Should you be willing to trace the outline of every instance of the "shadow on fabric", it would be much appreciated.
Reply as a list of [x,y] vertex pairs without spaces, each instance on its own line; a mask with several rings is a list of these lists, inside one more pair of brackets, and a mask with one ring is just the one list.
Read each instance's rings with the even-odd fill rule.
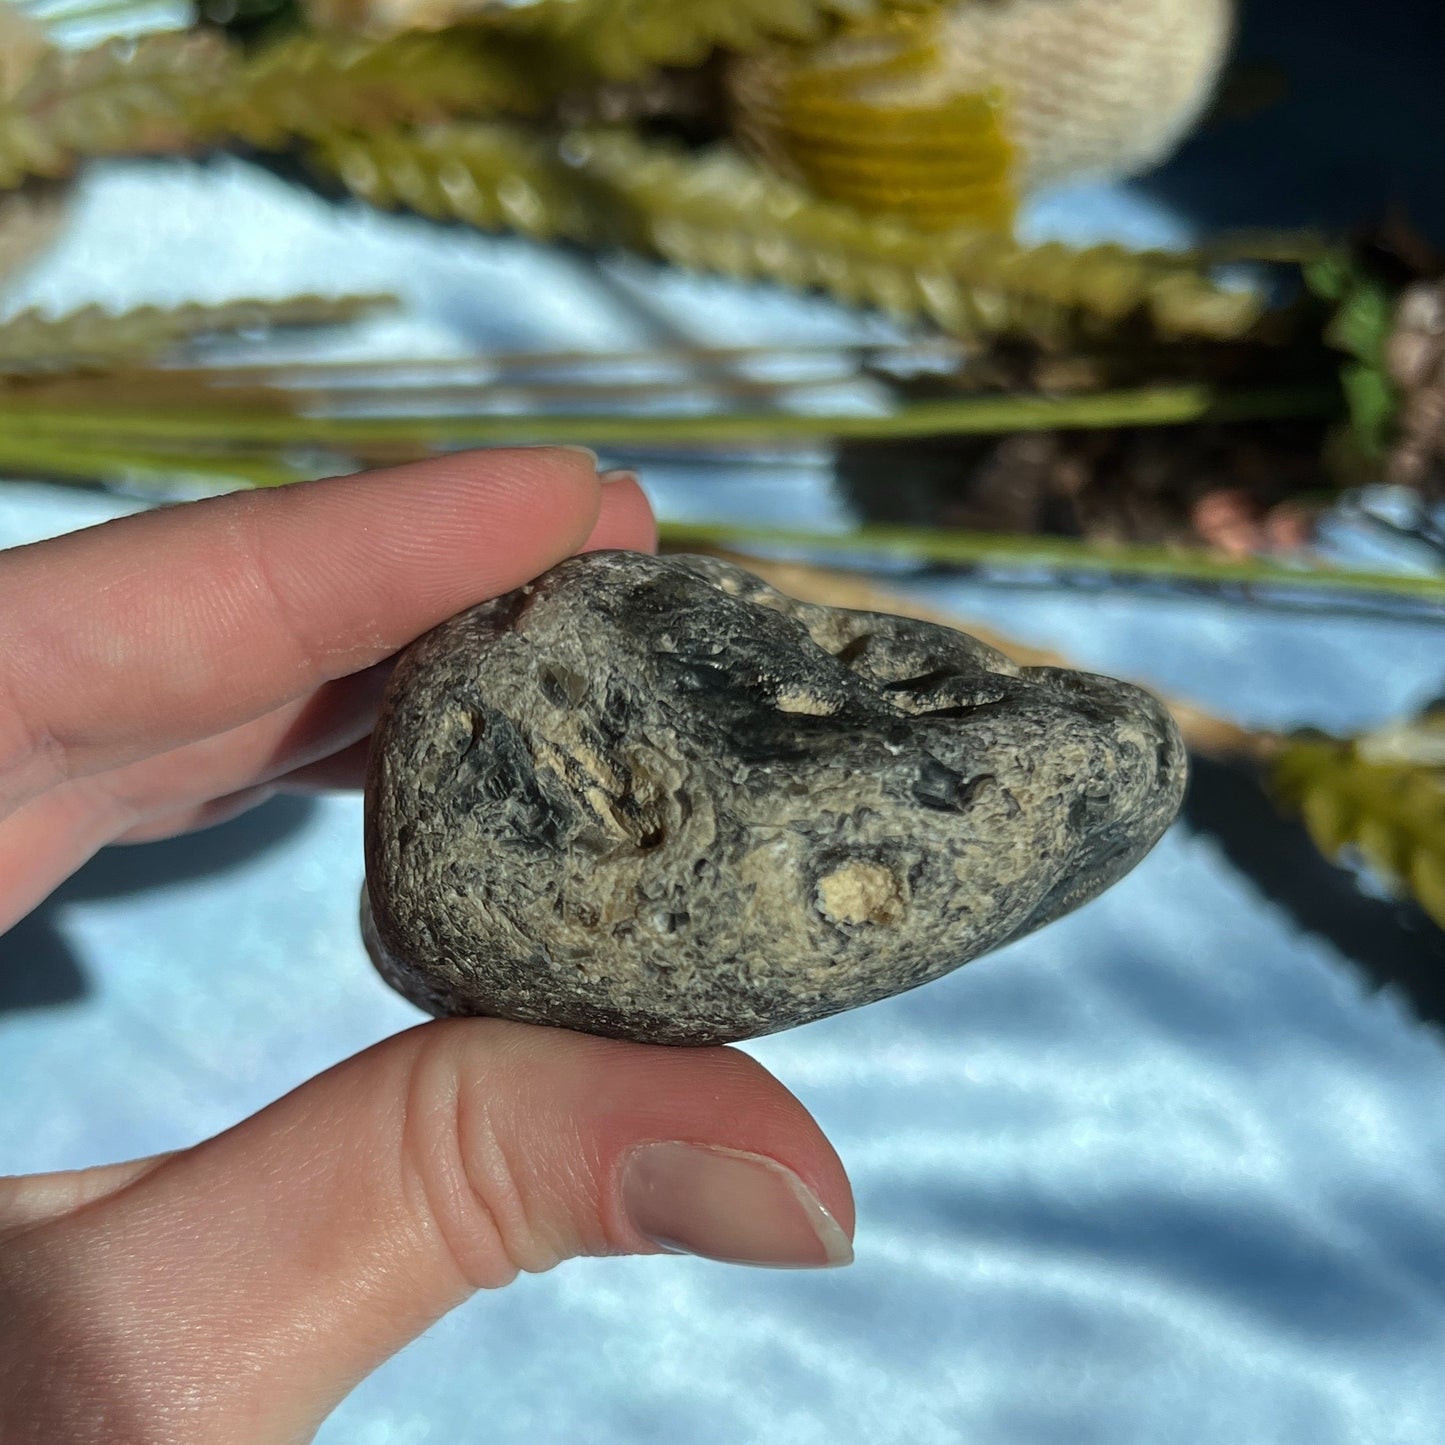
[[1393,987],[1406,996],[1421,1019],[1445,1030],[1445,934],[1414,904],[1371,897],[1361,891],[1353,875],[1320,855],[1301,826],[1282,816],[1248,774],[1197,756],[1191,758],[1191,781],[1181,818],[1186,826],[1213,836],[1230,862],[1307,932],[1323,937],[1370,976],[1377,987]]
[[0,1012],[77,1003],[89,993],[86,977],[68,944],[59,916],[67,905],[116,898],[183,881],[226,874],[287,841],[308,822],[316,805],[310,800],[282,796],[227,823],[200,832],[160,842],[104,849],[0,939]]

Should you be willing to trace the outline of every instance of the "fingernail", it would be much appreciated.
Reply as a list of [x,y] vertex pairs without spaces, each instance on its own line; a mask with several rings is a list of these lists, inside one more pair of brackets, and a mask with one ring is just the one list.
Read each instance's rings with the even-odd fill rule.
[[570,453],[586,460],[593,469],[597,470],[600,464],[600,459],[597,453],[591,448],[572,444],[538,444],[517,448],[521,450],[543,450],[557,452]]
[[747,1152],[675,1142],[660,1142],[641,1146],[628,1160],[622,1178],[623,1200],[632,1223],[647,1239],[671,1252],[691,1254],[723,1262],[774,1267],[815,1268],[846,1265],[853,1260],[852,1245],[834,1218],[797,1175],[772,1159]]
[[568,452],[586,459],[594,471],[598,470],[600,463],[600,459],[596,451],[584,446],[567,444],[558,446],[557,450]]
[[599,480],[604,485],[622,482],[631,482],[636,483],[639,477],[635,470],[624,468],[601,471]]

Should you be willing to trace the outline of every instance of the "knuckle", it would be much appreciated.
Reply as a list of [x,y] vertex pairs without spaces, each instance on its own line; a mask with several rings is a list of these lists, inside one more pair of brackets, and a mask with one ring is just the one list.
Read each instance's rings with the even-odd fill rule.
[[461,1280],[472,1290],[509,1285],[521,1272],[545,1272],[564,1257],[532,1217],[516,1152],[505,1084],[488,1065],[481,1072],[469,1056],[474,1052],[457,1047],[461,1032],[443,1023],[422,1028],[405,1093],[401,1169],[410,1211],[433,1236]]
[[0,817],[6,816],[34,797],[69,780],[71,770],[67,747],[43,719],[33,721],[27,716],[28,710],[18,700],[14,686],[0,674]]
[[[265,515],[257,505],[241,506],[231,521],[230,534],[234,563],[238,570],[238,585],[264,612],[270,630],[279,643],[287,648],[310,681],[321,681],[325,676],[325,649],[303,620],[303,613],[278,571],[268,535],[270,529],[262,523]],[[254,499],[242,498],[243,503]]]

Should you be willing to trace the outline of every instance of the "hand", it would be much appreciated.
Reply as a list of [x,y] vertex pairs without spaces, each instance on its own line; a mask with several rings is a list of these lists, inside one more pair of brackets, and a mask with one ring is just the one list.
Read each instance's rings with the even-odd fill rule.
[[[427,1024],[372,1047],[216,1138],[160,1158],[0,1183],[0,1437],[9,1445],[162,1445],[304,1441],[358,1379],[470,1294],[575,1256],[684,1250],[740,1262],[818,1266],[848,1259],[853,1207],[840,1163],[800,1104],[748,1057],[728,1049],[667,1050],[482,1019]],[[557,448],[463,455],[386,472],[161,509],[0,555],[0,927],[8,926],[104,843],[162,837],[219,820],[277,791],[357,785],[387,657],[417,635],[467,606],[515,587],[580,548],[652,546],[648,504],[629,478],[600,485],[587,455]]]

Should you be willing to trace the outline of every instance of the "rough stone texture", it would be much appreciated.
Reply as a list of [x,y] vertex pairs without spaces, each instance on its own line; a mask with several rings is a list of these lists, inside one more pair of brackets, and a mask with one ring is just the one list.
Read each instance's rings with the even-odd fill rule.
[[1157,701],[1126,683],[1054,669],[1023,669],[969,636],[931,624],[797,603],[720,560],[609,552],[569,560],[529,586],[457,617],[415,643],[398,663],[375,735],[367,797],[368,945],[383,975],[430,1012],[488,1014],[667,1044],[702,1044],[753,1037],[865,1004],[931,980],[1089,900],[1127,872],[1156,841],[1180,805],[1186,764],[1177,729]]

